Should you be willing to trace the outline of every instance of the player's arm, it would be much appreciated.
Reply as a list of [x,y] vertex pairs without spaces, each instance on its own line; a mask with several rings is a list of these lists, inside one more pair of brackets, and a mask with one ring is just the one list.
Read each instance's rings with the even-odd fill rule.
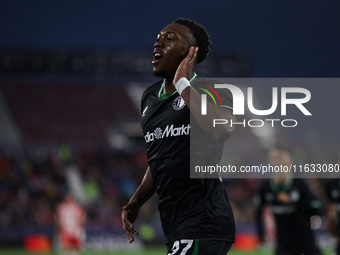
[[305,181],[301,180],[299,184],[299,188],[301,193],[301,199],[297,204],[298,208],[305,214],[309,216],[317,215],[321,215],[323,214],[321,201],[318,200]]
[[330,233],[336,237],[339,237],[339,233],[337,227],[337,207],[336,203],[329,201],[327,205],[326,218],[327,227]]
[[134,228],[133,224],[138,215],[140,207],[150,198],[152,197],[155,192],[155,189],[151,172],[149,167],[148,167],[141,183],[134,194],[131,198],[128,204],[123,207],[122,216],[122,221],[124,230],[127,236],[130,243],[134,241],[132,234],[137,235],[139,234]]
[[233,133],[235,125],[231,127],[230,125],[226,124],[216,125],[214,128],[213,123],[215,119],[224,119],[236,121],[236,117],[232,115],[232,110],[224,107],[219,107],[214,105],[208,101],[207,104],[207,114],[202,116],[201,111],[201,96],[193,87],[189,87],[183,91],[181,95],[185,101],[193,115],[196,120],[204,131],[217,141],[221,142],[225,141],[231,137]]
[[[186,103],[190,110],[193,115],[203,130],[217,141],[224,141],[231,137],[234,130],[234,126],[230,128],[230,125],[218,125],[213,128],[213,119],[226,119],[236,121],[236,117],[233,115],[231,110],[226,108],[216,106],[209,102],[207,102],[207,114],[202,116],[201,111],[201,96],[193,87],[189,86],[184,89],[181,93],[181,96]],[[176,72],[174,79],[174,87],[181,78],[190,76],[188,75],[193,72],[195,65],[197,55],[198,47],[191,47],[186,58],[181,62]]]

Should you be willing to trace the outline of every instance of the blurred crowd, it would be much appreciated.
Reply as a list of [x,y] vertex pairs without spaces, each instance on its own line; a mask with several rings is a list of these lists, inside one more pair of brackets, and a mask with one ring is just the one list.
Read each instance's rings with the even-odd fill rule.
[[[43,150],[27,153],[7,154],[0,154],[0,232],[5,233],[13,228],[25,229],[44,228],[49,229],[53,234],[55,209],[57,205],[70,190],[70,183],[67,177],[68,166],[75,166],[81,178],[83,190],[86,199],[82,202],[87,214],[86,227],[88,231],[102,231],[108,230],[123,233],[121,225],[121,209],[127,202],[138,186],[143,177],[147,164],[147,157],[144,149],[126,150],[118,150],[110,148],[100,149],[90,149],[83,151],[74,151],[66,146],[62,146],[54,151]],[[245,232],[255,232],[253,196],[263,179],[232,179],[224,180],[234,212],[238,231]],[[157,233],[161,233],[157,207],[157,195],[142,207],[137,224],[147,223],[152,224]],[[309,184],[318,197],[323,196],[322,183],[318,180],[310,180]],[[161,241],[163,236],[157,236]]]
[[67,165],[74,165],[78,170],[83,182],[83,189],[86,199],[84,206],[88,212],[88,227],[107,227],[120,228],[120,218],[121,208],[127,201],[136,188],[144,173],[147,165],[145,151],[129,153],[121,151],[103,150],[91,150],[68,155],[68,150],[64,148],[52,153],[31,153],[23,155],[0,155],[0,228],[35,226],[54,226],[54,210],[65,194],[70,191],[70,184],[67,178]]

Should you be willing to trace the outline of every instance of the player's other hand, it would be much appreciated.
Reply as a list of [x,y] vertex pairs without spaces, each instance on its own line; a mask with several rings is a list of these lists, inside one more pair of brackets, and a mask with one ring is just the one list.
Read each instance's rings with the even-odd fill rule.
[[179,79],[184,77],[189,78],[188,76],[193,73],[196,63],[198,49],[200,48],[192,46],[189,49],[187,56],[182,60],[177,69],[173,80],[174,86]]
[[129,243],[132,243],[134,240],[132,234],[137,235],[138,235],[138,233],[135,229],[133,225],[134,222],[139,212],[140,207],[137,201],[132,201],[123,207],[123,209],[121,217],[123,225],[124,230],[127,236]]
[[291,199],[289,195],[290,194],[288,194],[284,192],[281,192],[277,194],[277,200],[285,204],[287,204],[291,203]]

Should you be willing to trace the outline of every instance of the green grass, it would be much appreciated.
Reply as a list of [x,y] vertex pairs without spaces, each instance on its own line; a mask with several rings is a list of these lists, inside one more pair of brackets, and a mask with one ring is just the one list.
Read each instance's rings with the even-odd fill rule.
[[[145,249],[141,251],[104,251],[100,252],[96,251],[96,252],[92,251],[82,252],[81,255],[166,255],[166,251],[164,247],[160,246],[161,247],[150,247]],[[0,247],[0,254],[7,255],[36,255],[34,254],[41,255],[59,255],[59,252],[37,253],[28,252],[23,249],[17,249],[19,248],[11,249],[1,249]],[[274,253],[269,251],[268,252],[260,251],[243,252],[233,250],[227,254],[230,255],[271,255]],[[332,253],[330,252],[325,252],[324,255],[329,255]]]

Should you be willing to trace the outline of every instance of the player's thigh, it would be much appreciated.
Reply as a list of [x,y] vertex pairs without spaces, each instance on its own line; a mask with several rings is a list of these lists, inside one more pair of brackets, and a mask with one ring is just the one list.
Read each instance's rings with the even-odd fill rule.
[[230,249],[232,245],[232,243],[211,240],[193,239],[181,239],[167,244],[168,255],[219,255],[223,255],[227,254]]
[[198,253],[199,255],[203,254],[216,255],[223,255],[227,254],[232,246],[233,243],[229,243],[221,241],[207,240],[199,240],[199,249]]

